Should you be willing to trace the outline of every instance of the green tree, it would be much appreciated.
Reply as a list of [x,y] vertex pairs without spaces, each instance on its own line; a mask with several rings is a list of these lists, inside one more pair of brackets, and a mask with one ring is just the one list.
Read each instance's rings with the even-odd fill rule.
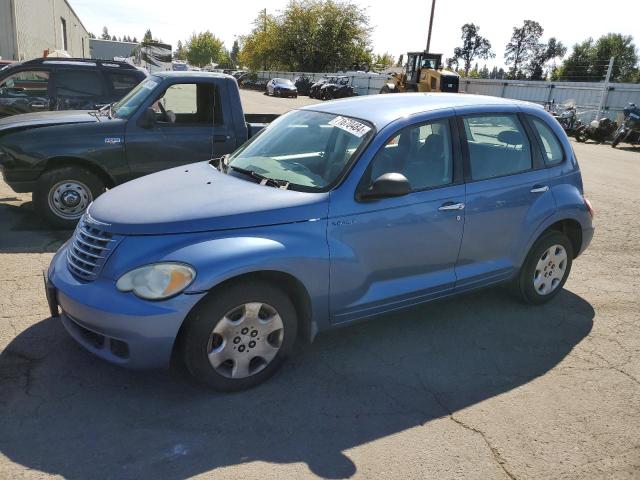
[[621,82],[630,82],[637,81],[638,73],[638,55],[631,36],[611,33],[601,37],[595,42],[590,38],[574,46],[571,54],[558,69],[555,76],[559,79],[573,81],[600,81],[605,78],[610,57],[614,56],[614,62],[611,80]]
[[325,71],[353,65],[370,65],[372,61],[369,20],[361,7],[347,0],[290,0],[285,9],[277,16],[269,15],[263,10],[254,23],[254,28],[251,33],[241,39],[242,48],[239,56],[242,64],[252,68],[287,69],[297,71]]
[[238,58],[240,49],[238,40],[234,40],[231,50],[229,54],[230,59],[233,64],[234,69],[238,62]]
[[490,73],[488,68],[486,64],[484,64],[482,68],[479,72],[479,78],[485,79],[489,79],[490,77]]
[[522,27],[514,27],[512,36],[505,49],[505,63],[512,66],[510,70],[509,77],[519,79],[524,77],[523,68],[532,58],[539,47],[543,29],[538,22],[530,20],[525,20]]
[[461,47],[454,48],[454,59],[463,61],[465,76],[468,74],[472,61],[476,58],[487,59],[495,56],[491,49],[491,45],[488,39],[482,37],[479,33],[479,27],[472,23],[466,23],[461,28],[462,33],[461,38],[463,43]]
[[384,70],[394,65],[395,63],[395,58],[390,53],[386,52],[385,53],[376,55],[373,61],[376,66]]
[[104,26],[103,29],[101,37],[101,39],[106,40],[110,40],[111,38],[111,37],[106,26]]
[[176,49],[173,54],[173,58],[177,60],[185,61],[187,58],[187,51],[184,46],[181,40],[178,40],[177,44],[176,45]]
[[402,67],[404,63],[404,54],[400,54],[400,55],[396,64],[396,67]]
[[[558,58],[562,58],[566,53],[566,47],[559,41],[555,37],[551,37],[546,44],[539,43],[534,49],[529,62],[526,67],[526,70],[531,80],[542,80],[546,77],[545,70],[546,66],[549,62]],[[555,68],[555,64],[551,69]]]
[[150,29],[148,29],[145,33],[142,42],[146,43],[153,42],[153,37]]
[[188,41],[186,45],[186,57],[189,63],[194,66],[203,67],[211,63],[220,63],[223,59],[224,51],[223,42],[212,34],[209,30],[198,34],[193,34]]

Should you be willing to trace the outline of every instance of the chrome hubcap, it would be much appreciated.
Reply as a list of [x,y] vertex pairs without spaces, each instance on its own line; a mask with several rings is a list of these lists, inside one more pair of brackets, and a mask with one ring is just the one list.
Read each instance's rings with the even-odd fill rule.
[[91,192],[87,186],[80,182],[75,181],[66,181],[60,182],[53,186],[49,193],[48,201],[50,209],[58,216],[65,219],[79,219],[93,199]]
[[226,313],[215,326],[210,336],[208,344],[208,356],[210,364],[220,374],[229,378],[245,378],[255,374],[262,370],[274,359],[281,347],[284,336],[284,329],[282,320],[276,309],[267,304],[255,302],[239,306]]
[[534,287],[538,294],[542,295],[546,295],[557,289],[565,275],[567,263],[567,253],[563,246],[559,245],[553,245],[542,254],[536,266],[533,277]]

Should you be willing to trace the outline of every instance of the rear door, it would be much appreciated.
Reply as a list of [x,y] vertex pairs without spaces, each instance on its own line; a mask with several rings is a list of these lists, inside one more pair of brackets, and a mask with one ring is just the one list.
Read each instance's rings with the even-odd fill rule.
[[10,74],[0,82],[0,118],[6,116],[27,113],[50,110],[51,106],[51,96],[50,71],[42,69],[25,69]]
[[464,109],[460,109],[458,123],[461,134],[465,161],[466,199],[466,217],[463,238],[456,270],[458,288],[468,288],[505,279],[512,275],[519,266],[524,254],[523,250],[531,234],[544,218],[552,214],[555,208],[555,201],[549,189],[549,174],[544,165],[539,148],[524,117],[512,108],[505,108],[479,114],[464,114]]
[[231,152],[235,147],[235,138],[229,116],[223,114],[224,109],[217,84],[206,82],[171,83],[150,105],[156,115],[156,123],[153,127],[145,128],[132,119],[127,125],[126,150],[131,173],[135,177],[184,164],[210,159]]
[[87,67],[81,68],[59,68],[54,71],[54,76],[53,80],[54,88],[54,110],[91,110],[99,108],[108,103],[109,97],[104,79],[100,71],[95,68]]

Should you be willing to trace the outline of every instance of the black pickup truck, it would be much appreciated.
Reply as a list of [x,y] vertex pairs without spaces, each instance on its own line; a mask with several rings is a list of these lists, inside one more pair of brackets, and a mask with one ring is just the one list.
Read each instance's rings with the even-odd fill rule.
[[68,111],[32,113],[0,119],[0,167],[6,183],[17,193],[32,192],[35,209],[54,227],[72,228],[90,203],[105,190],[134,178],[179,165],[214,158],[232,152],[278,115],[244,115],[236,80],[229,75],[201,72],[162,72],[148,77],[118,102],[94,111]]

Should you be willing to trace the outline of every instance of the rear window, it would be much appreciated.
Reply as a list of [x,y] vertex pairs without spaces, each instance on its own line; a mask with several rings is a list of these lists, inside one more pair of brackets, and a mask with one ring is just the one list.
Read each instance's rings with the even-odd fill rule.
[[122,97],[128,93],[138,84],[140,80],[136,76],[120,73],[108,73],[107,77],[109,84],[112,89],[113,93],[119,97]]
[[540,137],[546,164],[551,165],[562,162],[564,155],[562,147],[556,136],[548,125],[543,121],[535,117],[529,117],[529,118]]
[[65,70],[56,71],[55,78],[56,92],[58,96],[78,98],[85,97],[99,97],[104,96],[104,88],[100,74],[94,70],[91,71],[87,70],[82,71],[78,70]]

